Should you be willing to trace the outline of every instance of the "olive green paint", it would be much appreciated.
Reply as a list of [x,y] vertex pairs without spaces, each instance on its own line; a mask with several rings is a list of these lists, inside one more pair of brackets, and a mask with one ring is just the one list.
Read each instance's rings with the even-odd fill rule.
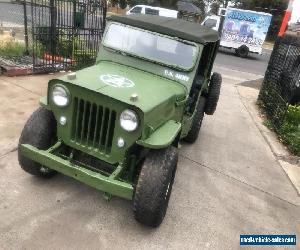
[[145,140],[138,140],[137,143],[138,144],[145,147],[150,148],[158,149],[160,148],[164,148],[170,145],[174,141],[181,129],[181,124],[172,120],[170,120],[160,127],[154,132]]
[[[147,149],[158,149],[167,147],[180,137],[184,137],[189,132],[195,112],[189,113],[185,112],[187,101],[198,72],[202,71],[203,80],[198,93],[198,99],[207,93],[212,66],[218,45],[218,41],[204,44],[196,43],[198,51],[194,67],[187,71],[141,58],[137,55],[129,55],[106,47],[101,44],[95,65],[76,72],[76,78],[72,81],[66,76],[49,81],[47,96],[40,99],[40,105],[52,111],[57,122],[57,139],[68,147],[78,150],[103,161],[111,165],[116,170],[108,177],[104,176],[97,172],[72,164],[69,160],[63,159],[47,150],[40,150],[29,145],[21,145],[21,153],[27,157],[41,164],[78,180],[107,193],[132,200],[133,190],[129,177],[128,183],[119,179],[125,168],[129,169],[132,174],[135,167],[134,163],[139,161],[135,152],[136,147]],[[76,121],[76,101],[81,99],[93,105],[100,106],[116,113],[116,120],[112,138],[112,143],[109,153],[93,146],[87,137],[80,140],[74,139],[74,125]],[[120,115],[126,109],[132,109],[138,116],[139,125],[136,131],[128,132],[121,128],[119,121]],[[51,95],[53,87],[58,84],[67,89],[70,95],[70,103],[65,107],[59,107],[54,104]],[[116,87],[107,82],[105,77],[111,75],[124,78],[129,85],[125,87]],[[125,145],[121,148],[117,147],[117,142],[120,137],[124,139]],[[67,122],[64,126],[58,122],[61,116],[66,117]],[[138,98],[131,98],[132,94]],[[208,54],[208,45],[210,47]]]
[[39,150],[32,146],[24,143],[21,147],[21,151],[24,156],[37,162],[44,166],[68,176],[69,176],[82,182],[97,189],[126,199],[131,200],[133,196],[133,189],[132,185],[114,179],[114,176],[110,177],[107,177],[95,172],[90,170],[73,164],[69,161],[61,158],[43,150]]
[[197,42],[202,44],[218,42],[219,36],[218,32],[205,26],[202,26],[195,22],[188,22],[182,19],[178,19],[162,17],[158,16],[146,15],[122,15],[124,16],[117,15],[113,15],[107,18],[110,21],[114,21],[148,30],[167,35],[171,37],[179,37],[186,40]]

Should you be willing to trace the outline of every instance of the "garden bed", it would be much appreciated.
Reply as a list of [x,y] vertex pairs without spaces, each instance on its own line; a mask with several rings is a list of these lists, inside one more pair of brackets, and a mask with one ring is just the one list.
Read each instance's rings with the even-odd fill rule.
[[300,105],[289,105],[287,112],[287,113],[281,127],[277,130],[276,128],[270,120],[266,119],[264,123],[268,128],[276,132],[280,141],[285,144],[290,151],[292,153],[296,155],[296,156],[300,156]]

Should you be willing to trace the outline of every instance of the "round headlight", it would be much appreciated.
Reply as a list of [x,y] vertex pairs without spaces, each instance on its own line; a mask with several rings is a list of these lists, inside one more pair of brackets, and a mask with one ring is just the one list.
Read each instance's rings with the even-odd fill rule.
[[69,96],[67,91],[64,87],[60,86],[54,86],[52,92],[52,99],[55,105],[62,107],[67,106],[69,102]]
[[127,131],[133,131],[137,129],[138,125],[138,120],[137,116],[135,112],[131,110],[125,110],[121,113],[120,118],[120,124],[123,129]]

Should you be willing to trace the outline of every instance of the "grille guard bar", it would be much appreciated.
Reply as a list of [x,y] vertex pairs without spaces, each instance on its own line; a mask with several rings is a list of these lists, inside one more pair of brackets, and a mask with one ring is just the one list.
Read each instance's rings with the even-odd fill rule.
[[80,181],[84,183],[101,191],[130,200],[132,200],[133,196],[133,187],[131,184],[117,180],[116,179],[122,170],[122,166],[118,166],[114,172],[109,176],[107,177],[101,174],[74,164],[69,161],[50,153],[51,150],[40,150],[30,145],[26,144],[20,144],[22,155],[49,168]]

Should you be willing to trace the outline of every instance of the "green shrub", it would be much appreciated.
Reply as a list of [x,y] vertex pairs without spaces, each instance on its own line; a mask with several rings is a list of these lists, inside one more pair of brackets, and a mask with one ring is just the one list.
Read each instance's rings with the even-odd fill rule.
[[[38,42],[34,52],[36,57],[43,57],[44,53],[52,54],[51,47],[49,44],[49,41],[52,43],[55,56],[59,56],[65,58],[74,60],[76,63],[72,64],[74,68],[77,69],[88,66],[93,65],[95,61],[95,57],[96,51],[89,48],[87,41],[84,39],[80,39],[80,36],[76,35],[77,34],[72,35],[68,35],[64,29],[57,29],[53,32],[56,34],[52,40],[50,41],[50,27],[37,27],[36,30],[37,34],[36,38]],[[29,52],[32,54],[32,51]]]
[[287,122],[295,126],[298,126],[300,123],[300,105],[294,105],[296,106],[290,105],[287,112],[286,119],[285,118],[286,122]]
[[8,40],[4,41],[0,41],[0,55],[5,56],[23,56],[25,51],[25,44],[12,40]]
[[45,46],[41,43],[37,41],[34,45],[30,46],[29,45],[29,49],[28,52],[30,56],[33,56],[37,58],[43,58],[45,51]]
[[300,105],[292,106],[291,104],[288,109],[287,114],[284,121],[282,126],[278,132],[279,132],[280,137],[283,141],[293,153],[300,156]]

